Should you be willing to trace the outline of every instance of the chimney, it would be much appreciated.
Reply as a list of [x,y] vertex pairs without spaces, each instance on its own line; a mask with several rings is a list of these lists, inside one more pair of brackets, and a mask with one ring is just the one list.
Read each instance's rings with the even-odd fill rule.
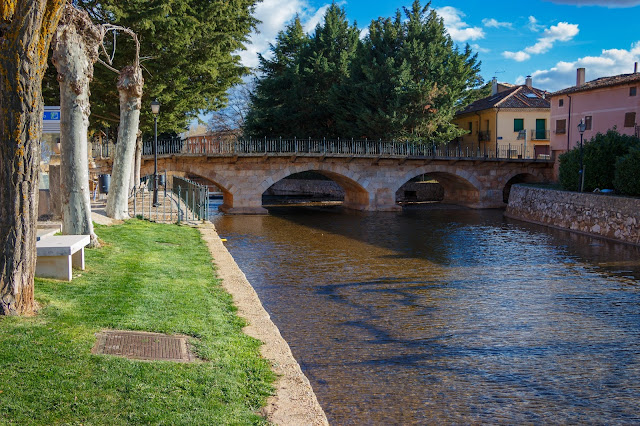
[[579,87],[585,84],[585,68],[578,68],[577,71],[576,86]]
[[497,77],[493,77],[492,82],[492,93],[491,91],[492,96],[496,95],[498,92],[498,88]]
[[525,85],[530,88],[532,88],[532,78],[529,74],[527,77],[526,75]]
[[634,73],[638,73],[638,62],[635,62],[634,65]]

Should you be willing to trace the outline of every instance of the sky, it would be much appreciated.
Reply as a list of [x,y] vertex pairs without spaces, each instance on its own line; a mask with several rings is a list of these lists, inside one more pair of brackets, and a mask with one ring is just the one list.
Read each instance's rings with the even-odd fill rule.
[[[587,82],[600,77],[634,72],[634,62],[640,62],[640,33],[638,25],[640,21],[640,0],[533,0],[525,1],[433,0],[431,6],[443,19],[451,38],[461,47],[469,44],[482,62],[481,73],[486,82],[495,77],[501,82],[523,85],[526,75],[532,75],[534,87],[552,92],[575,84],[577,67],[585,67]],[[264,0],[256,6],[256,17],[263,22],[258,27],[259,34],[251,34],[251,43],[246,51],[240,53],[243,63],[251,68],[258,65],[258,52],[268,56],[269,43],[274,43],[277,33],[298,14],[306,31],[312,33],[330,3],[325,0]],[[371,19],[394,16],[397,9],[411,6],[412,0],[344,0],[336,2],[345,9],[349,20],[356,23],[364,35]]]

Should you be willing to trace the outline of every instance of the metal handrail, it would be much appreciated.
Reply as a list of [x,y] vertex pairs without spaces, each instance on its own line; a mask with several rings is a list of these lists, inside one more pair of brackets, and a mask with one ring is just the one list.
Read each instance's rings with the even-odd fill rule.
[[[234,156],[238,155],[249,156],[279,155],[292,156],[332,156],[400,158],[414,157],[419,158],[429,157],[434,158],[502,159],[535,159],[533,151],[517,144],[504,144],[491,147],[475,146],[462,147],[456,144],[438,145],[425,141],[410,141],[358,139],[267,138],[243,139],[216,138],[204,136],[184,139],[174,138],[158,141],[158,155],[210,156]],[[152,144],[148,142],[143,144],[143,156],[153,155]]]

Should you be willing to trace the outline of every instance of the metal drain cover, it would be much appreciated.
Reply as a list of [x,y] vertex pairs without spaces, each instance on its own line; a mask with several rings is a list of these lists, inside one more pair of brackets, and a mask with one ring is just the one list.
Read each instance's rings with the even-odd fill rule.
[[173,336],[156,333],[130,331],[104,330],[96,334],[97,340],[91,353],[120,356],[131,359],[152,360],[164,360],[182,362],[188,362],[194,360],[194,356],[190,352],[188,348],[186,337],[180,336]]

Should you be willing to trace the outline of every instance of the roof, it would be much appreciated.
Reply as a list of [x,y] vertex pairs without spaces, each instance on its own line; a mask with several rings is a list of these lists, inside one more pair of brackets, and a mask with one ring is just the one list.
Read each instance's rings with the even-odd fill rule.
[[513,86],[505,90],[494,95],[483,98],[476,101],[456,113],[456,116],[494,108],[520,108],[525,109],[529,108],[533,109],[550,108],[550,103],[546,96],[547,92],[531,87],[523,85]]
[[552,93],[551,96],[561,95],[585,91],[614,86],[627,84],[636,82],[640,82],[640,73],[633,73],[629,74],[622,74],[614,76],[600,78],[587,82],[580,86],[574,86]]

